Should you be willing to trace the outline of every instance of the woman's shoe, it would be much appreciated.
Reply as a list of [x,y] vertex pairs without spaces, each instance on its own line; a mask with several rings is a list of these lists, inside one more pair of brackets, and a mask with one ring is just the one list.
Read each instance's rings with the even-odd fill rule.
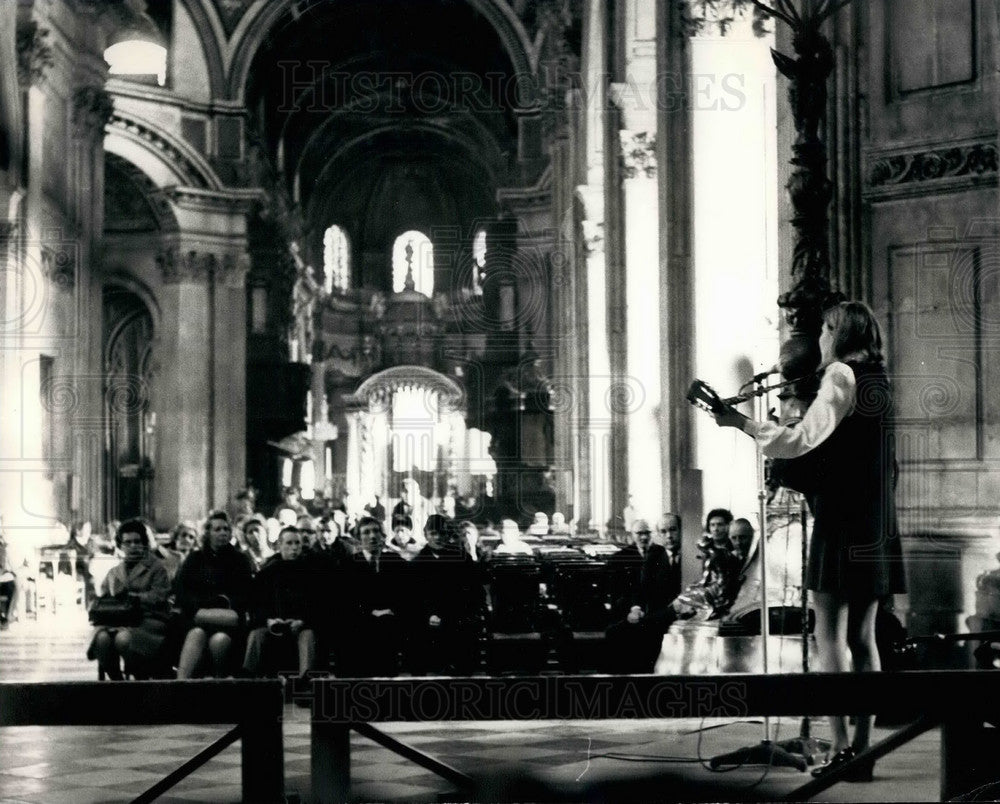
[[[844,781],[851,782],[873,782],[873,776],[874,760],[870,759],[857,764],[842,777]],[[855,755],[861,752],[855,748]]]
[[811,772],[812,776],[816,778],[821,777],[832,770],[839,767],[856,756],[855,750],[851,747],[847,747],[838,752],[834,755],[825,763],[815,768]]

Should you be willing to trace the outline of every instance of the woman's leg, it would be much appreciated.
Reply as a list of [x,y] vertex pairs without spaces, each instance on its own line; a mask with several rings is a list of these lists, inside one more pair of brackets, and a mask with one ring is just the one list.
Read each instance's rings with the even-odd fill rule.
[[224,632],[216,632],[208,639],[208,647],[212,659],[215,677],[222,677],[227,669],[227,660],[232,643],[232,639],[230,635]]
[[131,633],[129,628],[120,628],[115,635],[114,642],[115,652],[124,665],[124,672],[127,674],[132,672],[131,663],[128,656],[128,650],[131,639]]
[[316,644],[315,633],[310,629],[307,628],[300,631],[297,637],[299,665],[299,672],[300,676],[304,676],[312,669],[315,663]]
[[[823,592],[813,592],[813,604],[816,616],[815,634],[820,666],[824,672],[844,672],[848,670],[846,658],[848,607],[846,600],[835,594]],[[831,751],[835,754],[850,745],[847,730],[847,718],[843,716],[830,716],[829,721],[833,737]]]
[[115,638],[107,629],[102,629],[94,636],[94,649],[99,666],[111,680],[122,680],[122,674],[119,656],[115,650]]
[[178,662],[177,679],[186,679],[191,678],[205,650],[207,639],[206,631],[199,627],[194,627],[188,631],[183,644]]
[[[879,671],[881,667],[875,636],[875,623],[878,607],[878,600],[851,601],[849,608],[847,640],[851,652],[853,669],[858,672],[871,671]],[[853,747],[859,751],[868,747],[874,719],[872,715],[857,715]]]

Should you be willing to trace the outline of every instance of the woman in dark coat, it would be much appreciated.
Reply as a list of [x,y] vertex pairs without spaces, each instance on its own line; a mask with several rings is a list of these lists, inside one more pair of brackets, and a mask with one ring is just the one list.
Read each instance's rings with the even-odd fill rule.
[[[881,668],[875,640],[875,618],[880,598],[905,591],[901,548],[896,527],[894,495],[895,468],[892,395],[885,369],[880,329],[870,309],[861,302],[844,302],[826,311],[819,343],[824,371],[818,395],[795,428],[770,422],[755,422],[731,409],[716,415],[719,425],[737,427],[755,438],[766,456],[798,460],[797,470],[808,477],[801,490],[806,492],[814,517],[805,585],[812,591],[816,618],[815,635],[822,669],[829,672],[846,672],[845,651],[849,647],[855,671],[876,671]],[[868,747],[873,718],[858,716],[853,743],[848,738],[846,717],[830,717],[834,739],[829,762],[812,772],[818,776]],[[871,766],[850,774],[854,780],[871,779]]]
[[[250,559],[231,544],[232,531],[228,516],[224,511],[212,511],[206,521],[202,549],[191,552],[182,565],[175,579],[176,603],[186,620],[187,630],[179,660],[177,675],[178,679],[191,678],[207,651],[211,658],[215,676],[225,674],[234,639],[243,635],[249,601],[253,569]],[[223,609],[232,609],[231,622],[223,622]]]
[[142,663],[148,663],[158,655],[165,639],[170,585],[167,571],[161,561],[152,554],[150,532],[143,520],[135,519],[124,522],[116,531],[115,542],[124,555],[122,562],[110,570],[101,583],[100,597],[127,595],[138,600],[143,615],[140,624],[130,627],[97,627],[87,654],[89,659],[97,659],[100,667],[109,679],[118,680],[123,678],[121,661],[124,657],[127,672],[142,672]]

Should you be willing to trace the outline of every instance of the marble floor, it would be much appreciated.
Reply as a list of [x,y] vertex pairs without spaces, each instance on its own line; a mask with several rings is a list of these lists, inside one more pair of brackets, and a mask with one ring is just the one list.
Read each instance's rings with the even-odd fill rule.
[[[722,774],[708,770],[708,757],[758,742],[763,735],[760,721],[650,720],[385,724],[385,731],[473,776],[500,779],[517,773],[575,789],[587,783],[670,771],[677,784],[725,785],[725,792],[714,796],[715,800],[779,799],[808,780],[808,775],[784,768],[745,767]],[[26,727],[0,729],[0,803],[33,802],[40,804],[84,804],[129,801],[229,729],[225,727],[175,725],[130,728]],[[93,680],[96,667],[83,658],[90,632],[82,613],[69,611],[37,621],[17,622],[0,633],[0,681]],[[938,801],[939,734],[931,731],[885,758],[876,768],[874,782],[866,784],[841,783],[815,797],[813,801]],[[356,801],[408,801],[463,800],[445,780],[355,734],[352,738],[352,798]],[[240,750],[236,743],[158,800],[165,802],[234,802],[240,800]],[[310,711],[289,705],[284,710],[285,790],[289,801],[310,802]],[[772,721],[772,737],[781,740],[798,734],[799,720]],[[827,728],[821,720],[813,720],[813,735],[823,737]],[[676,799],[669,780],[663,782],[663,800]],[[890,733],[878,728],[877,740]]]

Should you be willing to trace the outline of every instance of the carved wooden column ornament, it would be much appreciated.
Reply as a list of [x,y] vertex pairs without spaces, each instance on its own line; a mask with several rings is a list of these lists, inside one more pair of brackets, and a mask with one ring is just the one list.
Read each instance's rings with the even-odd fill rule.
[[[767,20],[777,20],[790,27],[795,58],[772,50],[772,56],[778,70],[789,82],[788,95],[796,133],[791,162],[794,168],[787,187],[793,210],[792,224],[796,232],[791,269],[792,286],[777,299],[791,331],[779,350],[783,376],[791,379],[810,376],[819,364],[818,338],[824,307],[840,296],[831,292],[828,209],[834,189],[827,175],[827,148],[820,136],[820,127],[827,110],[827,82],[834,66],[834,55],[829,41],[821,30],[823,23],[854,0],[773,0],[769,4],[758,0],[728,0],[722,3],[711,0],[681,0],[686,24],[691,34],[714,24],[724,35],[735,18],[753,10],[755,32],[762,33]],[[819,381],[813,378],[794,386],[788,395],[808,402],[814,394]]]
[[655,180],[657,174],[656,145],[656,136],[645,131],[639,132],[620,130],[620,136],[623,177],[629,179],[644,177]]
[[24,90],[43,81],[46,72],[54,63],[52,48],[48,42],[49,30],[38,25],[36,20],[26,20],[18,23],[16,41],[18,61],[18,80]]
[[114,105],[111,95],[103,87],[95,86],[83,86],[76,89],[73,94],[72,120],[74,138],[85,141],[103,139],[105,126],[111,118],[114,110]]

